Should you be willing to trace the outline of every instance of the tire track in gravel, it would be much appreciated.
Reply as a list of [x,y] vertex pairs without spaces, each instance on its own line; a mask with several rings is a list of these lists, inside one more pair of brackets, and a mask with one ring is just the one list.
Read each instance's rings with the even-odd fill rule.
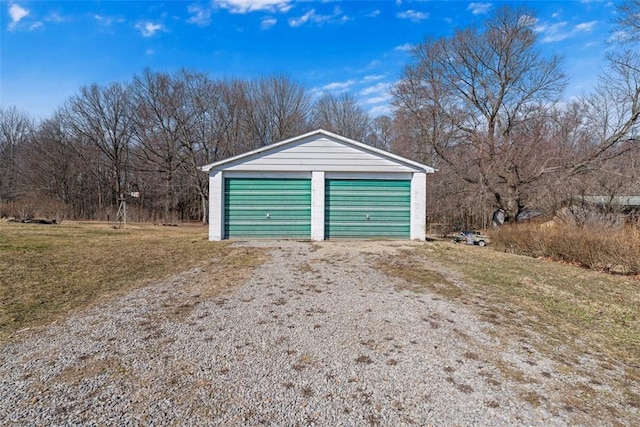
[[0,417],[12,425],[105,424],[110,425],[332,425],[566,425],[569,419],[520,400],[511,383],[489,359],[489,351],[500,343],[482,331],[486,326],[467,310],[426,292],[418,294],[396,288],[397,282],[371,267],[371,256],[398,256],[400,248],[411,247],[412,243],[374,242],[336,242],[310,243],[285,241],[281,242],[239,242],[234,245],[271,247],[271,258],[234,292],[210,299],[199,298],[189,288],[190,280],[215,281],[215,277],[203,278],[196,270],[183,273],[169,280],[133,292],[114,302],[104,304],[73,316],[65,322],[7,344],[0,349]]

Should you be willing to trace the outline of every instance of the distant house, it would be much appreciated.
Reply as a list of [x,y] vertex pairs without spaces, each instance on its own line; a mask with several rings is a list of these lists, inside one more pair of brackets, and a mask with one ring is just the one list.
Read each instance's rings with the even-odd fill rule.
[[623,212],[629,212],[640,209],[640,196],[576,196],[575,199],[589,205],[603,209],[614,209]]
[[383,238],[424,240],[426,223],[426,175],[435,172],[433,168],[324,130],[317,130],[231,158],[204,166],[202,170],[209,173],[209,240],[245,238],[284,238],[320,240],[335,238]]
[[566,206],[562,209],[561,216],[581,222],[600,221],[604,220],[610,222],[621,224],[626,223],[638,223],[640,216],[640,196],[590,196],[580,195],[574,197],[565,203]]

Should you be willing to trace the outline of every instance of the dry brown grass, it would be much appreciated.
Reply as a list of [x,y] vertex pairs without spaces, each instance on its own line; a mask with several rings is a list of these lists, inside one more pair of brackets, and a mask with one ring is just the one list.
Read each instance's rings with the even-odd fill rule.
[[76,309],[86,307],[100,300],[196,266],[200,267],[205,274],[215,275],[215,279],[198,288],[207,297],[220,293],[237,282],[248,271],[265,260],[264,252],[257,249],[231,248],[228,242],[208,242],[206,228],[201,226],[165,227],[146,225],[131,225],[126,229],[113,229],[109,223],[64,223],[60,225],[37,225],[0,222],[0,341],[7,339],[12,333],[23,328],[48,323]]
[[[426,265],[420,259],[416,259],[409,256],[401,257],[388,257],[380,258],[377,264],[378,268],[397,277],[401,277],[405,280],[395,285],[395,290],[407,290],[413,292],[419,293],[431,290],[444,294],[449,297],[454,298],[460,296],[460,289],[452,284],[451,280],[442,275],[441,273]],[[410,251],[402,251],[407,255]]]
[[519,328],[525,323],[537,332],[547,334],[555,344],[563,344],[575,339],[590,343],[590,351],[611,355],[613,359],[626,361],[635,365],[640,357],[640,281],[626,276],[614,276],[586,270],[579,267],[472,247],[442,244],[437,250],[422,253],[463,273],[467,283],[476,298],[506,307],[497,314],[504,319],[525,314],[516,324]]
[[579,227],[563,224],[549,223],[550,227],[533,224],[523,224],[503,227],[491,232],[492,246],[499,251],[536,257],[542,257],[577,264],[594,270],[632,275],[640,273],[640,229],[629,227],[625,228],[600,226],[596,227]]
[[[379,265],[385,272],[408,280],[407,288],[433,292],[471,308],[484,320],[493,325],[492,332],[505,343],[520,342],[553,361],[559,373],[574,374],[611,387],[620,398],[615,409],[603,402],[594,403],[588,393],[577,394],[571,392],[571,385],[561,397],[567,407],[578,408],[585,414],[595,414],[599,411],[609,412],[613,423],[626,418],[640,407],[640,311],[640,281],[631,276],[613,275],[592,271],[572,265],[499,252],[485,248],[440,242],[423,245],[419,250],[405,252],[391,261],[381,260]],[[520,369],[497,366],[506,377],[517,382],[528,383],[529,379]],[[423,270],[436,271],[452,280],[437,279],[430,274],[423,275]],[[628,413],[616,411],[625,407],[630,409]]]

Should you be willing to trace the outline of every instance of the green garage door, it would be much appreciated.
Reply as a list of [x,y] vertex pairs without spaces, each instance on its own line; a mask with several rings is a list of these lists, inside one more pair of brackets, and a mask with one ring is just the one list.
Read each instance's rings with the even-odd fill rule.
[[368,238],[379,237],[408,239],[410,235],[410,212],[411,180],[365,180],[327,179],[325,185],[325,238]]
[[309,179],[267,179],[245,178],[226,178],[225,183],[225,209],[224,232],[225,238],[310,238],[311,230],[311,184]]

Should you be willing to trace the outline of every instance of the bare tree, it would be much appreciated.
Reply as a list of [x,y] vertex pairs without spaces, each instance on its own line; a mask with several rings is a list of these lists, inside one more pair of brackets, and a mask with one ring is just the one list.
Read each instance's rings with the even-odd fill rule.
[[384,115],[375,118],[371,121],[369,133],[364,141],[373,146],[379,148],[389,151],[391,150],[394,136],[393,121],[389,116]]
[[435,40],[429,39],[416,46],[413,52],[414,62],[405,69],[403,76],[393,90],[394,104],[399,111],[413,115],[425,141],[452,170],[467,182],[476,186],[476,192],[492,194],[494,206],[503,209],[513,221],[526,205],[525,188],[538,180],[546,171],[555,169],[547,160],[538,157],[535,162],[530,160],[543,136],[532,132],[539,128],[539,117],[547,114],[547,110],[558,100],[566,84],[566,79],[560,68],[560,57],[543,58],[536,47],[537,37],[533,27],[534,17],[528,9],[501,7],[485,23],[483,29],[472,28],[457,31],[454,36]]
[[218,89],[215,93],[218,97],[215,110],[212,118],[216,132],[216,149],[210,161],[214,161],[222,159],[249,151],[253,148],[251,132],[251,102],[249,98],[249,83],[243,80],[234,79],[230,80],[222,80],[215,83]]
[[640,116],[640,56],[627,51],[610,56],[610,67],[601,78],[600,82],[592,94],[582,99],[583,107],[583,133],[589,137],[583,138],[583,144],[580,151],[584,153],[573,161],[569,170],[570,175],[578,174],[589,168],[591,164],[600,159],[614,157],[624,153],[616,148],[621,148],[623,142],[629,140],[634,141],[638,133],[638,127]]
[[339,95],[335,95],[328,93],[320,97],[314,104],[312,116],[312,123],[315,128],[322,128],[328,131],[337,133],[343,136],[359,141],[364,141],[367,135],[369,128],[369,117],[351,93],[346,92]]
[[58,111],[49,118],[41,122],[28,145],[28,154],[24,157],[26,183],[32,196],[38,198],[40,204],[45,205],[63,206],[55,212],[59,220],[66,216],[74,218],[91,219],[96,218],[99,196],[95,190],[99,185],[100,178],[95,163],[96,148],[88,143],[84,142],[64,126],[66,119],[63,112]]
[[393,136],[391,144],[391,151],[403,156],[434,167],[437,169],[441,168],[443,162],[434,150],[433,145],[425,142],[433,139],[433,134],[429,133],[430,127],[419,121],[419,117],[407,110],[397,109],[394,113],[392,121],[393,125]]
[[208,195],[208,177],[200,171],[199,167],[218,159],[221,143],[215,119],[220,109],[222,88],[203,73],[185,70],[181,70],[174,78],[184,84],[185,90],[182,107],[184,124],[180,126],[179,139],[181,146],[180,154],[182,159],[179,164],[190,183],[189,189],[195,192],[200,201],[200,214],[203,224],[207,219]]
[[640,30],[638,22],[640,18],[640,2],[632,0],[617,5],[620,13],[617,23],[620,32],[624,32],[625,36],[616,38],[611,51],[606,54],[607,66],[602,73],[598,84],[592,93],[582,98],[582,133],[580,153],[570,165],[568,175],[578,175],[591,168],[593,164],[623,155],[629,150],[638,149],[640,130],[640,50],[638,50],[636,41],[640,39]]
[[623,40],[631,42],[640,41],[640,0],[626,0],[628,1],[621,2],[616,5],[617,7],[618,13],[616,21],[618,31],[617,36],[618,40]]
[[16,107],[0,108],[0,203],[15,201],[19,195],[20,169],[21,152],[33,133],[34,129],[34,120],[25,113],[20,111]]
[[[127,186],[127,164],[130,144],[132,135],[131,116],[128,89],[120,83],[112,83],[105,87],[94,85],[82,87],[79,94],[70,97],[61,113],[64,121],[65,128],[77,138],[96,147],[96,168],[106,181],[108,202],[112,208]],[[98,191],[98,210],[101,211],[103,206],[103,191],[101,182],[100,187],[93,191]]]
[[249,90],[250,123],[253,136],[252,140],[254,148],[283,140],[303,132],[308,129],[309,96],[305,87],[285,75],[281,74],[260,78],[250,83]]
[[180,189],[183,157],[181,151],[186,143],[184,139],[189,120],[188,112],[184,107],[186,103],[186,86],[183,80],[165,73],[153,72],[147,68],[141,75],[135,76],[130,90],[134,124],[133,128],[138,149],[136,153],[139,157],[138,164],[142,171],[154,176],[162,182],[161,189],[154,194],[163,207],[163,222],[174,223],[176,219],[177,200]]

